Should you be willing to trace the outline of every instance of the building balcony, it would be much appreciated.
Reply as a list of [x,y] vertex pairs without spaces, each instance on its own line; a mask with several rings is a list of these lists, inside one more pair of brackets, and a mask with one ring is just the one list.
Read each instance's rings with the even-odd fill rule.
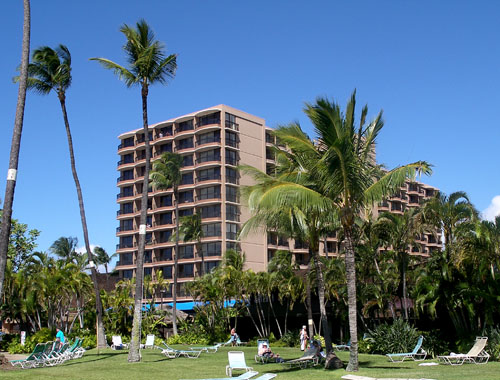
[[225,123],[225,128],[228,129],[235,131],[239,131],[239,124],[226,120]]
[[221,179],[221,177],[220,175],[216,175],[214,176],[200,177],[195,179],[195,183],[197,184],[202,183],[208,183],[212,182],[216,183],[220,183]]

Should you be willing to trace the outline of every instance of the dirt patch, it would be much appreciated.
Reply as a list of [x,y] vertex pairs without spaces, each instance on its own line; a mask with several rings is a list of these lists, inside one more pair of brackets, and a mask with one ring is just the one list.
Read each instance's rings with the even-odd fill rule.
[[16,368],[12,365],[4,354],[0,354],[0,370],[12,370]]

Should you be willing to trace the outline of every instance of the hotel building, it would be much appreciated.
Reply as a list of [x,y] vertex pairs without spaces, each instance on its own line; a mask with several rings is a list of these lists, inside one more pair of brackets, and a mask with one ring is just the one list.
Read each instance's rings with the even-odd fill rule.
[[[304,243],[283,238],[273,234],[255,234],[237,242],[237,235],[240,227],[250,216],[247,209],[239,201],[238,186],[251,184],[250,179],[240,175],[236,167],[241,164],[251,165],[263,171],[273,170],[274,161],[270,148],[274,143],[274,139],[263,119],[225,105],[219,105],[148,126],[153,161],[166,152],[177,152],[183,157],[182,180],[179,189],[179,218],[197,212],[202,218],[203,237],[201,243],[206,272],[218,265],[226,249],[237,249],[246,253],[246,267],[258,271],[266,270],[268,261],[278,249],[292,251],[297,262],[303,265],[308,262],[308,249]],[[143,128],[120,134],[117,186],[119,190],[117,197],[119,226],[117,230],[119,259],[116,268],[122,278],[131,278],[135,276],[142,188],[145,168],[145,149]],[[171,281],[173,277],[173,259],[176,244],[169,240],[175,229],[175,201],[172,190],[152,190],[149,195],[144,274],[155,278],[161,269],[163,278]],[[197,252],[196,242],[180,242],[178,256],[178,302],[187,301],[191,299],[186,293],[184,285],[201,272],[201,252]],[[418,182],[405,184],[397,195],[381,203],[376,210],[402,213],[406,207],[418,206],[422,200],[433,195],[436,189]],[[439,242],[433,243],[431,235],[423,235],[421,239],[417,254],[425,254],[439,246]],[[322,253],[336,254],[338,245],[335,236],[330,236],[320,249]],[[169,290],[163,296],[168,299],[172,296]]]

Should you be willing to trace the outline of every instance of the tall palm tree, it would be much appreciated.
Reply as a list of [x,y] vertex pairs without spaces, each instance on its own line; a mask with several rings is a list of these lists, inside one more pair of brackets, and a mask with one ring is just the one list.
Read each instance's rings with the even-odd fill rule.
[[18,165],[21,139],[23,125],[25,102],[27,89],[29,57],[30,51],[30,0],[23,0],[24,9],[22,50],[19,83],[18,95],[13,133],[12,138],[7,180],[5,192],[3,210],[0,227],[0,299],[2,298],[9,241],[11,225],[12,213]]
[[183,241],[187,242],[190,241],[196,241],[196,249],[197,253],[201,256],[201,276],[203,276],[205,270],[204,259],[204,255],[201,246],[201,240],[204,236],[202,226],[202,222],[200,214],[196,213],[192,215],[188,215],[181,218],[181,223],[179,231]]
[[177,302],[177,275],[179,244],[179,193],[178,188],[182,180],[181,169],[183,161],[182,156],[176,153],[166,152],[158,159],[153,162],[153,169],[150,174],[151,181],[154,188],[160,190],[164,190],[172,188],[175,201],[175,221],[176,219],[175,242],[174,267],[172,292],[173,296],[173,304],[172,319],[174,335],[177,335],[176,300]]
[[147,103],[149,86],[155,83],[165,84],[169,78],[174,78],[176,69],[176,54],[165,56],[163,43],[156,40],[153,32],[145,20],[140,20],[136,25],[135,29],[125,24],[119,30],[124,34],[127,40],[123,47],[129,65],[128,69],[108,59],[102,58],[90,58],[95,60],[118,75],[119,79],[124,81],[127,87],[140,86],[141,90],[143,123],[146,158],[141,203],[139,238],[136,275],[136,287],[134,307],[134,318],[131,344],[128,358],[128,362],[137,362],[141,360],[139,351],[141,334],[143,273],[143,267],[146,231],[149,178],[151,151],[149,140]]
[[75,237],[61,237],[52,244],[50,248],[51,253],[68,262],[72,262],[76,255],[77,255],[76,250],[78,243],[78,239]]
[[104,265],[106,274],[108,274],[108,266],[111,260],[111,258],[108,254],[104,248],[98,246],[94,248],[94,253],[96,256],[96,263],[99,265]]
[[420,218],[421,210],[418,208],[410,208],[405,210],[402,215],[390,213],[386,212],[379,216],[377,223],[384,226],[383,228],[390,232],[387,237],[389,246],[396,252],[400,270],[400,279],[402,286],[402,305],[404,313],[404,318],[408,320],[407,284],[406,277],[406,273],[409,262],[409,258],[408,247],[416,245],[416,236],[420,235],[425,232],[430,230],[422,223]]
[[28,88],[33,90],[43,95],[48,94],[53,91],[57,94],[61,108],[67,137],[72,175],[74,180],[78,199],[85,246],[88,256],[88,261],[91,273],[96,299],[97,325],[97,335],[98,339],[97,343],[99,348],[106,348],[106,342],[102,318],[102,304],[97,279],[97,273],[92,254],[88,233],[83,197],[79,180],[76,169],[72,138],[66,107],[66,91],[70,87],[72,79],[71,72],[71,56],[67,47],[63,45],[59,45],[55,50],[47,46],[36,49],[33,53],[32,62],[28,67]]
[[[366,106],[362,110],[359,126],[355,127],[355,91],[347,105],[345,115],[338,105],[324,98],[318,98],[314,104],[306,104],[304,111],[312,123],[318,138],[315,142],[311,141],[297,123],[276,129],[275,135],[287,148],[277,157],[278,179],[261,173],[254,177],[260,186],[248,199],[262,208],[280,207],[292,203],[305,214],[300,219],[302,225],[314,226],[322,222],[319,216],[337,209],[343,231],[345,250],[345,261],[347,282],[349,327],[351,342],[350,359],[346,370],[355,371],[359,368],[358,357],[356,291],[356,272],[354,238],[353,232],[356,219],[385,196],[395,191],[408,178],[422,172],[427,174],[431,172],[430,165],[422,161],[399,167],[390,171],[383,171],[381,166],[375,163],[375,145],[376,139],[383,126],[382,113],[379,113],[373,121],[365,125],[368,110]],[[309,236],[308,242],[315,247],[323,232],[318,230]],[[318,291],[321,291],[321,279],[318,278]],[[313,260],[316,253],[311,249]]]

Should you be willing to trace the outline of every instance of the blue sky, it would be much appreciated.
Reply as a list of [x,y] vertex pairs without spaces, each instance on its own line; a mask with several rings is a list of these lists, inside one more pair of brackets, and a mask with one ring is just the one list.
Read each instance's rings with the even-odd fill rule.
[[[434,165],[434,175],[422,180],[448,193],[459,190],[466,191],[480,212],[490,208],[489,217],[500,212],[500,182],[498,158],[500,131],[497,119],[500,100],[500,24],[498,20],[500,3],[489,1],[250,1],[94,1],[32,1],[32,50],[43,45],[54,47],[60,43],[67,45],[73,57],[73,83],[67,94],[67,107],[73,135],[78,170],[85,200],[91,242],[114,254],[116,242],[116,177],[118,134],[141,127],[140,92],[138,88],[127,89],[113,74],[87,58],[103,56],[124,64],[122,48],[124,37],[118,30],[123,23],[134,24],[141,18],[146,19],[169,52],[178,54],[178,75],[168,86],[152,86],[149,98],[149,122],[153,123],[222,103],[265,118],[270,127],[298,120],[311,135],[310,125],[302,112],[304,102],[312,102],[318,96],[329,96],[344,106],[353,89],[357,89],[358,107],[368,103],[370,118],[383,108],[385,124],[377,149],[378,160],[390,167],[418,160],[426,160]],[[41,231],[38,249],[45,250],[60,236],[76,236],[83,245],[76,195],[71,175],[64,127],[58,101],[54,94],[43,96],[28,94],[13,217]],[[21,56],[22,1],[2,2],[0,32],[5,37],[0,69],[0,174],[0,198],[3,198],[18,88],[11,82]]]

